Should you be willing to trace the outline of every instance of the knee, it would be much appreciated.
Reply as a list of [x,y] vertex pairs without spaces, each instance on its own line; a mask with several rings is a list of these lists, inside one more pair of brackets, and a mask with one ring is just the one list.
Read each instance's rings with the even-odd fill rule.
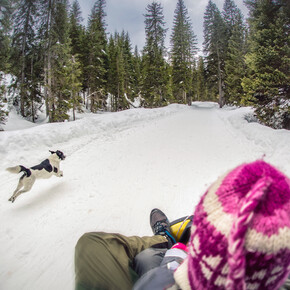
[[75,254],[80,253],[84,254],[86,252],[93,240],[92,237],[95,234],[93,233],[86,233],[82,235],[77,242],[77,243],[75,247]]

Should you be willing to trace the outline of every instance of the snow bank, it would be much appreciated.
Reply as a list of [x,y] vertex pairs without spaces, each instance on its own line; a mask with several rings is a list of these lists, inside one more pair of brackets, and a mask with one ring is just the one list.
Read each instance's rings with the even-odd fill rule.
[[[108,138],[119,131],[125,130],[134,124],[137,124],[143,121],[148,121],[169,115],[179,111],[189,109],[185,106],[175,104],[162,109],[146,109],[142,108],[113,113],[104,113],[98,114],[86,113],[84,118],[71,122],[55,123],[40,124],[42,125],[32,123],[20,117],[14,112],[11,113],[10,118],[6,126],[2,126],[6,131],[2,132],[0,136],[0,159],[5,165],[17,162],[30,162],[39,159],[39,156],[34,156],[33,152],[37,149],[43,151],[46,157],[48,150],[56,150],[61,148],[56,148],[56,144],[61,144],[62,148],[65,142],[76,142],[75,146],[68,148],[65,145],[67,155],[72,153],[72,152],[94,140],[100,138]],[[15,154],[7,154],[12,151]]]

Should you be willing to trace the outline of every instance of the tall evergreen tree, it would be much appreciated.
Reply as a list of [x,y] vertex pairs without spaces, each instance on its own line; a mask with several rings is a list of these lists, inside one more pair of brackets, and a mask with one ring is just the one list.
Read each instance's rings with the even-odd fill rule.
[[131,41],[128,32],[126,33],[123,31],[121,36],[122,42],[123,53],[124,63],[125,72],[124,87],[127,98],[128,98],[133,101],[136,96],[132,91],[133,87],[134,79],[133,75],[134,73],[133,61],[132,48]]
[[[12,29],[12,16],[14,8],[14,1],[8,0],[2,0],[0,3],[0,48],[1,46],[0,53],[0,124],[3,124],[4,124],[7,118],[8,112],[4,107],[5,107],[4,103],[7,102],[5,95],[7,89],[4,80],[5,74],[10,72],[11,64],[11,60],[10,56],[11,52],[10,45],[11,47],[11,38],[10,34]],[[0,131],[2,130],[1,125],[0,126]]]
[[12,17],[14,9],[14,1],[10,0],[1,0],[0,5],[0,13],[1,17],[0,18],[0,48],[1,46],[0,53],[0,71],[7,73],[9,72],[9,68],[11,67],[10,63],[11,45]]
[[55,16],[55,10],[56,4],[55,0],[40,0],[41,9],[41,13],[40,18],[41,20],[39,32],[39,37],[41,40],[41,47],[43,56],[43,60],[44,80],[43,79],[44,87],[44,96],[46,108],[46,114],[49,118],[50,121],[52,121],[52,116],[53,94],[51,89],[52,87],[52,72],[51,74],[52,66],[52,46],[58,41],[53,31],[54,20]]
[[196,74],[196,90],[195,88],[196,96],[196,100],[201,101],[206,101],[207,99],[206,77],[206,75],[203,57],[201,55],[198,60]]
[[192,80],[193,72],[194,56],[197,51],[197,46],[196,37],[193,32],[192,25],[189,17],[188,12],[183,0],[178,0],[175,12],[173,25],[173,29],[171,37],[171,44],[172,78],[173,90],[174,98],[179,102],[186,103],[190,103],[190,93],[192,93]]
[[1,124],[5,124],[6,120],[7,120],[8,112],[5,108],[4,101],[5,103],[5,96],[6,88],[4,84],[2,84],[2,80],[3,76],[1,72],[0,74],[0,131],[2,131],[3,130],[1,126]]
[[237,7],[233,0],[225,0],[224,5],[223,14],[223,18],[225,23],[226,33],[226,45],[225,68],[225,102],[236,104],[240,104],[241,98],[243,94],[243,91],[241,83],[246,71],[245,58],[246,49],[245,48],[245,27],[243,21],[243,17],[241,11]]
[[[85,28],[82,24],[83,19],[81,15],[81,11],[79,3],[77,0],[74,0],[71,7],[69,15],[69,38],[70,36],[72,50],[71,50],[75,64],[79,64],[80,66],[81,73],[78,80],[82,83],[82,90],[84,91],[88,88],[86,87],[87,83],[85,79],[84,69],[86,65],[87,56],[86,43],[86,37]],[[82,101],[85,102],[85,99]]]
[[244,78],[242,85],[247,94],[244,102],[248,101],[256,107],[255,113],[260,120],[264,123],[275,128],[286,128],[290,129],[290,108],[289,104],[290,100],[289,85],[289,28],[290,24],[289,9],[289,3],[285,0],[270,1],[264,0],[247,0],[246,3],[250,12],[249,25],[250,23],[250,50],[246,57],[246,61],[250,69],[250,76]]
[[115,33],[114,38],[111,34],[109,41],[108,50],[108,57],[109,61],[108,70],[108,85],[107,89],[111,96],[111,108],[114,112],[124,108],[126,106],[126,102],[124,98],[125,90],[125,71],[124,56],[123,45],[124,39],[117,33]]
[[70,24],[69,35],[71,40],[72,52],[73,55],[80,55],[82,51],[82,47],[83,43],[82,44],[82,39],[84,32],[84,30],[82,24],[83,19],[81,16],[81,12],[79,2],[76,0],[74,0],[71,7],[69,15],[69,20]]
[[224,65],[226,53],[226,32],[225,24],[220,12],[215,4],[210,0],[209,0],[204,16],[204,44],[203,42],[206,63],[207,77],[208,81],[211,85],[209,88],[214,96],[217,92],[219,96],[219,104],[221,108],[225,102],[224,95],[224,82],[225,76],[224,69]]
[[20,112],[22,116],[27,116],[27,109],[29,101],[29,94],[30,94],[28,86],[29,81],[28,74],[31,70],[30,66],[32,63],[28,56],[29,56],[33,46],[36,40],[35,33],[36,35],[35,26],[36,18],[38,1],[32,0],[21,0],[18,5],[14,19],[13,45],[13,60],[14,60],[12,73],[16,76],[16,84],[19,90],[19,98]]
[[47,113],[50,122],[64,121],[69,118],[68,111],[71,107],[75,108],[76,104],[72,99],[77,99],[73,91],[75,87],[78,87],[79,81],[75,76],[79,76],[79,70],[78,63],[72,55],[72,50],[70,37],[70,29],[68,0],[50,0],[41,2],[42,12],[43,12],[41,16],[42,21],[40,26],[39,35],[42,39],[41,43],[43,52],[44,64],[44,93],[46,104]]
[[153,2],[146,7],[145,22],[145,27],[146,41],[143,53],[142,76],[143,74],[142,85],[142,94],[145,100],[145,105],[151,107],[166,104],[169,94],[168,67],[164,59],[165,51],[164,43],[167,29],[164,28],[165,24],[164,20],[163,9],[160,3]]
[[138,48],[139,47],[135,46],[133,58],[133,78],[132,93],[134,97],[138,97],[140,96],[141,86],[141,57],[139,54]]
[[68,83],[67,79],[70,78],[70,72],[69,70],[71,58],[71,49],[69,35],[68,5],[67,0],[63,0],[61,1],[55,2],[54,16],[51,33],[53,33],[54,41],[51,47],[51,53],[52,57],[50,74],[52,79],[52,81],[50,89],[52,93],[52,97],[50,101],[50,122],[56,122],[63,121],[69,118],[68,111],[70,108],[70,100],[71,96],[70,92],[68,88]]
[[105,18],[106,14],[104,9],[106,4],[105,0],[97,0],[94,5],[92,9],[91,14],[89,18],[88,31],[87,41],[88,49],[88,64],[86,68],[90,100],[91,101],[90,106],[92,112],[94,112],[99,108],[103,108],[106,96],[105,88],[106,90],[107,57],[106,48],[107,44],[106,31],[106,25]]

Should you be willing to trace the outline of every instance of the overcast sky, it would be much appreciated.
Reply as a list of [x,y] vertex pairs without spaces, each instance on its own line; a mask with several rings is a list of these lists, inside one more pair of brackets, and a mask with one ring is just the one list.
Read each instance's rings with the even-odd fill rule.
[[[106,14],[107,32],[114,33],[115,31],[120,32],[124,29],[124,30],[129,33],[133,49],[136,44],[140,52],[145,43],[145,34],[144,15],[146,11],[147,4],[152,4],[153,0],[106,0]],[[203,18],[206,7],[208,3],[208,0],[183,0],[188,10],[188,14],[192,22],[193,30],[198,39],[198,47],[202,49],[203,35]],[[175,8],[176,8],[177,0],[160,0],[155,2],[161,3],[166,24],[165,27],[169,28],[166,35],[166,46],[169,47],[170,38]],[[82,11],[82,16],[84,19],[84,24],[87,25],[87,17],[91,14],[91,10],[96,0],[78,0]],[[235,0],[236,5],[240,8],[245,18],[246,18],[248,10],[243,3],[243,0]],[[224,0],[213,0],[213,1],[222,12]]]

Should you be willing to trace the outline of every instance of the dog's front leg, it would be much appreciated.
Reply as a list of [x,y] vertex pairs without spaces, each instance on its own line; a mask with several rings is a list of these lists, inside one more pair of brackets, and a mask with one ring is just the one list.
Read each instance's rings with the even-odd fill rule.
[[59,170],[59,168],[58,167],[54,167],[53,169],[53,173],[58,177],[63,177],[63,171]]

